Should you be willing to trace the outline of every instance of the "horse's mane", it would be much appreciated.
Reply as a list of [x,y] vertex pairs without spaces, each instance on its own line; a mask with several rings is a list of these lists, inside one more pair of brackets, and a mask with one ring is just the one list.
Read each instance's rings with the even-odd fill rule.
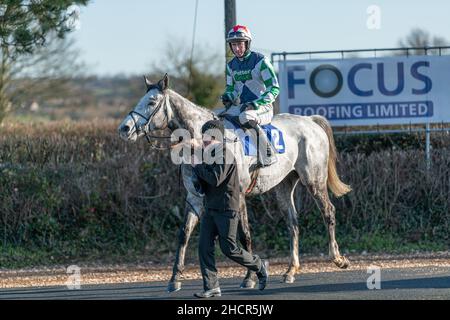
[[198,111],[201,113],[207,114],[213,116],[211,117],[215,117],[215,115],[213,111],[205,107],[196,104],[181,95],[175,91],[170,89],[168,90],[170,98],[175,101],[181,101],[181,103],[185,105],[188,104],[190,109],[193,110]]

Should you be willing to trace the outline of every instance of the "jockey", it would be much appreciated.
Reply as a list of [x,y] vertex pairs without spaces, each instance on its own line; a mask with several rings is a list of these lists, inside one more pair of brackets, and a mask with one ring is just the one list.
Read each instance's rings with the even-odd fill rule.
[[228,109],[239,97],[241,104],[239,118],[240,123],[245,126],[255,129],[258,135],[258,140],[261,144],[258,148],[258,161],[260,166],[268,166],[276,162],[276,153],[269,141],[265,132],[260,126],[270,123],[273,117],[273,108],[272,104],[275,100],[279,93],[279,86],[277,78],[270,60],[262,54],[251,51],[250,48],[252,37],[250,31],[246,26],[235,25],[228,33],[226,40],[235,57],[227,63],[226,70],[226,89],[221,98],[224,105]]

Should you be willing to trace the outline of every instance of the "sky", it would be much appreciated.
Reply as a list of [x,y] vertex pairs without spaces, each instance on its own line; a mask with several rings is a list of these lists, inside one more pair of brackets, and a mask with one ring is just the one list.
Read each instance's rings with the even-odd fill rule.
[[[267,55],[273,52],[332,50],[397,47],[399,39],[403,38],[414,28],[423,28],[433,35],[443,37],[450,41],[450,1],[442,0],[339,0],[308,1],[304,0],[236,0],[237,23],[247,25],[253,34],[252,48]],[[91,0],[90,5],[81,8],[79,28],[72,35],[76,41],[76,45],[82,52],[82,60],[88,64],[88,73],[103,75],[126,74],[141,74],[150,71],[153,64],[164,67],[165,49],[169,43],[181,46],[185,50],[190,51],[193,34],[194,18],[196,0]],[[206,51],[224,57],[224,0],[198,0],[198,9],[194,52]],[[373,5],[377,6],[379,14],[367,9]]]

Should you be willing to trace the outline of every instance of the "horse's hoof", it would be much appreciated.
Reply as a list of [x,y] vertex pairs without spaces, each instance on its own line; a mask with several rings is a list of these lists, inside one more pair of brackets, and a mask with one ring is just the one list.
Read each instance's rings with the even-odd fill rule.
[[256,284],[256,282],[250,279],[246,280],[245,280],[241,283],[240,288],[244,288],[249,289],[255,288]]
[[342,256],[340,257],[333,260],[333,261],[335,265],[342,269],[345,269],[349,267],[350,263],[348,259],[344,256]]
[[292,275],[285,274],[285,276],[284,274],[281,282],[286,283],[294,283],[295,279],[296,278]]
[[175,292],[180,290],[181,288],[181,282],[179,281],[175,281],[173,282],[169,282],[167,290],[170,293]]

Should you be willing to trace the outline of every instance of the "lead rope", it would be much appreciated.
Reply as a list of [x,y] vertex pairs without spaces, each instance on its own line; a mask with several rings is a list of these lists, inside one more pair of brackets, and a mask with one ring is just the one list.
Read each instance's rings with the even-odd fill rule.
[[260,168],[259,167],[251,173],[251,182],[249,186],[245,192],[245,194],[249,194],[254,188],[256,184],[257,180],[257,179],[259,175]]
[[180,194],[181,192],[181,163],[178,168],[178,187]]

